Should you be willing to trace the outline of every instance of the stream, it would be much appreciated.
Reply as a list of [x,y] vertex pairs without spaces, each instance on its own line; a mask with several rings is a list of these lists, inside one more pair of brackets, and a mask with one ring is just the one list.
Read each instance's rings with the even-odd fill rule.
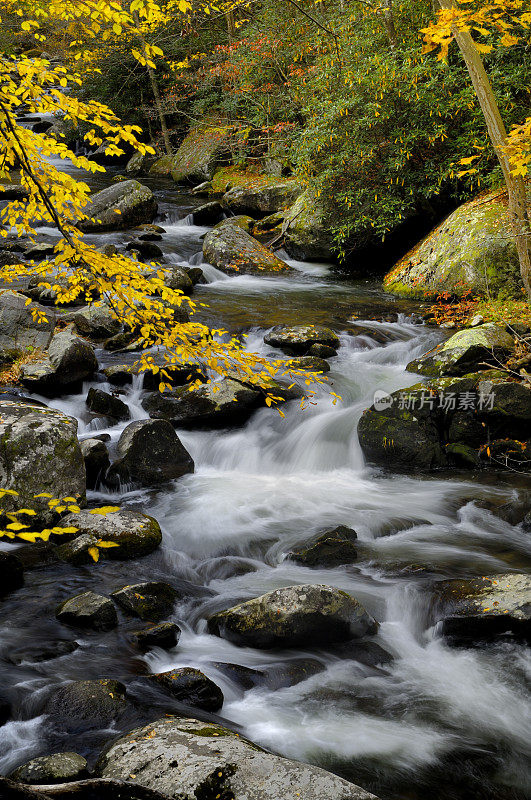
[[[329,384],[318,388],[314,401],[302,411],[296,401],[284,406],[284,420],[273,409],[259,409],[242,428],[208,431],[176,431],[195,462],[195,472],[162,489],[88,493],[89,504],[119,504],[154,515],[164,531],[163,545],[155,554],[133,562],[104,561],[95,566],[77,568],[54,564],[27,572],[25,586],[3,602],[0,624],[0,697],[11,702],[15,719],[0,729],[0,773],[5,773],[34,756],[73,749],[92,761],[119,729],[59,731],[41,711],[50,690],[65,681],[107,677],[123,680],[139,709],[129,726],[170,713],[191,713],[148,689],[141,676],[183,666],[196,666],[222,688],[226,700],[220,713],[199,718],[217,719],[278,754],[324,766],[388,799],[523,798],[531,786],[527,769],[531,745],[526,683],[531,671],[529,649],[508,640],[486,647],[459,649],[447,647],[430,619],[430,586],[439,578],[501,573],[530,567],[531,548],[522,531],[490,513],[488,505],[514,501],[527,489],[519,476],[451,472],[424,477],[391,474],[366,466],[357,438],[357,421],[377,390],[394,391],[417,382],[406,364],[442,339],[442,332],[419,324],[412,305],[386,295],[378,284],[339,277],[328,265],[288,261],[294,272],[273,277],[227,276],[202,262],[202,236],[208,229],[190,225],[189,211],[201,202],[165,179],[142,179],[157,195],[166,263],[201,266],[209,283],[197,286],[192,299],[201,303],[198,318],[247,335],[247,349],[272,357],[280,355],[262,340],[273,325],[311,323],[329,325],[341,335],[340,351],[330,362]],[[394,657],[378,666],[345,647],[327,651],[308,643],[306,651],[261,651],[238,646],[206,633],[208,615],[278,587],[321,582],[352,593],[381,624],[374,641]],[[108,633],[79,633],[60,624],[53,613],[61,600],[87,589],[106,594],[122,585],[146,580],[193,584],[194,590],[177,604],[173,618],[183,630],[178,646],[168,652],[156,648],[141,656],[127,636],[141,624],[129,619]],[[336,568],[310,569],[285,558],[287,553],[321,531],[342,524],[354,528],[360,541],[358,562]],[[110,452],[127,422],[108,427],[85,410],[86,391],[97,382],[87,383],[82,394],[42,401],[78,419],[81,440],[97,432],[111,434]],[[246,688],[222,663],[262,670],[272,677],[266,685]],[[141,378],[123,392],[133,420],[143,419]],[[314,665],[307,678],[291,686],[286,676],[305,659]],[[89,242],[125,244],[130,232],[86,236]],[[124,354],[96,351],[101,366],[124,362]],[[95,189],[108,184],[109,175],[90,177]],[[357,332],[357,324],[377,333],[377,339]],[[343,398],[335,406],[329,388]],[[110,390],[100,374],[99,388]],[[76,650],[63,646],[75,639]]]

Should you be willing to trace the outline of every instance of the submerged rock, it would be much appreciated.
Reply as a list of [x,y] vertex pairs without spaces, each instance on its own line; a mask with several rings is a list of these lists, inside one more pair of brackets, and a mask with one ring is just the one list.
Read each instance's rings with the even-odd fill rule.
[[136,783],[147,788],[155,788],[174,800],[182,798],[219,798],[235,800],[377,800],[374,795],[322,769],[293,761],[268,753],[226,728],[192,719],[166,717],[142,728],[134,730],[114,743],[101,755],[96,768],[98,774],[104,777],[129,780],[131,774],[136,775]]
[[45,707],[45,712],[55,719],[61,722],[61,726],[67,729],[93,729],[107,727],[116,721],[127,708],[127,702],[125,696],[125,686],[116,680],[102,679],[98,680],[75,681],[59,687],[52,694]]
[[211,680],[200,671],[189,667],[185,667],[151,675],[148,678],[153,681],[171,694],[173,698],[189,706],[212,712],[216,712],[223,706],[224,698],[222,690]]
[[107,480],[111,482],[116,476],[123,482],[132,482],[145,486],[157,486],[161,483],[176,479],[194,471],[194,462],[187,450],[185,449],[170,423],[163,419],[152,419],[133,422],[125,428],[120,437],[117,447],[118,459],[114,462],[107,475]]
[[207,263],[228,274],[252,274],[256,275],[289,270],[285,263],[251,236],[232,220],[225,220],[205,236],[203,247],[203,257]]
[[88,776],[88,765],[86,759],[74,752],[65,752],[35,758],[19,767],[10,774],[11,779],[30,785],[47,784],[57,784],[79,780]]
[[303,585],[278,589],[229,609],[213,615],[208,621],[209,632],[238,644],[265,649],[280,647],[294,647],[306,645],[310,640],[315,647],[332,642],[346,640],[376,631],[377,624],[356,599],[341,590],[323,585]]
[[78,528],[78,535],[86,534],[118,545],[117,547],[105,548],[99,556],[115,560],[124,560],[137,558],[150,554],[159,546],[162,540],[162,533],[158,523],[154,518],[144,514],[126,509],[121,509],[104,514],[93,514],[86,510],[63,517],[61,521],[61,526],[73,526]]
[[90,590],[66,600],[57,609],[56,616],[60,621],[74,626],[101,631],[111,630],[117,626],[118,620],[115,607],[109,598],[95,593]]
[[149,650],[154,647],[159,647],[167,650],[171,649],[177,645],[181,634],[181,629],[174,623],[168,622],[164,622],[159,624],[151,626],[145,630],[139,631],[134,634],[134,639],[140,650],[145,651]]
[[92,196],[84,211],[88,218],[79,223],[79,227],[85,232],[100,232],[124,229],[134,227],[142,223],[151,222],[155,216],[157,209],[157,203],[151,190],[135,180],[126,180],[103,189]]
[[178,591],[168,584],[163,582],[145,582],[137,584],[125,586],[111,594],[112,598],[127,612],[143,620],[158,621],[172,613],[176,602],[180,595]]
[[331,330],[322,326],[308,325],[298,325],[296,326],[278,326],[272,329],[264,338],[265,343],[283,350],[289,353],[299,354],[303,354],[307,353],[312,345],[319,344],[335,349],[339,346],[339,337]]
[[442,616],[441,632],[451,645],[469,645],[479,641],[491,640],[501,635],[510,634],[518,639],[531,642],[531,575],[509,573],[495,576],[440,581],[434,586],[435,596],[439,604],[440,610],[437,616]]
[[449,376],[461,376],[472,371],[491,368],[496,366],[514,351],[515,345],[513,337],[503,328],[493,323],[489,323],[477,327],[460,331],[441,344],[418,359],[409,363],[407,367],[408,371],[432,377]]
[[301,186],[292,180],[263,186],[241,186],[234,187],[225,193],[222,198],[223,205],[235,215],[249,215],[254,218],[258,219],[284,210],[293,204],[302,191]]
[[342,525],[319,536],[310,546],[301,548],[288,554],[290,559],[309,567],[316,567],[320,566],[333,567],[351,563],[357,559],[357,547],[355,543],[358,534],[352,529]]

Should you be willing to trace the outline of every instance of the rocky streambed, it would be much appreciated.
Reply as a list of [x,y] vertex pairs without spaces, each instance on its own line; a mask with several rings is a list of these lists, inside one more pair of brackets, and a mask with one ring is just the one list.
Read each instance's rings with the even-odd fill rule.
[[[39,785],[47,796],[118,796],[127,782],[127,797],[218,798],[342,798],[523,798],[528,790],[529,737],[525,679],[529,664],[529,483],[524,450],[531,435],[529,389],[506,380],[496,360],[515,344],[511,335],[488,328],[447,344],[448,333],[425,326],[412,305],[386,295],[377,284],[342,281],[324,264],[287,260],[291,270],[282,273],[227,266],[232,247],[256,265],[261,245],[238,224],[223,238],[215,216],[189,216],[202,202],[160,177],[143,179],[154,194],[139,192],[141,210],[158,226],[92,233],[99,246],[135,249],[148,260],[158,256],[200,303],[200,319],[247,335],[247,347],[268,356],[295,359],[326,372],[329,382],[301,412],[295,388],[286,393],[282,419],[260,396],[229,380],[216,396],[206,387],[188,393],[183,375],[173,375],[174,388],[165,396],[131,367],[138,355],[104,313],[70,308],[46,329],[33,326],[17,293],[1,296],[2,347],[12,344],[14,327],[23,341],[45,349],[46,355],[23,368],[22,384],[1,395],[2,481],[31,497],[38,490],[75,498],[82,507],[61,520],[78,531],[48,544],[19,546],[1,541],[0,712],[0,771],[19,784]],[[101,540],[112,543],[95,563],[89,553]],[[89,512],[100,506],[120,507],[104,516]],[[54,300],[20,285],[41,303]],[[4,780],[0,794],[19,791]]]

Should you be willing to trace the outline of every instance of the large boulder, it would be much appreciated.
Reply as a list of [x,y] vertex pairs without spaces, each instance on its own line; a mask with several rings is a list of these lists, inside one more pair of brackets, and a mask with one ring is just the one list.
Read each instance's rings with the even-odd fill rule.
[[[5,291],[0,296],[0,354],[3,360],[13,360],[29,349],[46,349],[50,343],[55,328],[56,316],[43,306],[33,303],[27,305],[28,299],[25,295],[12,291]],[[39,317],[35,319],[32,312],[39,312]]]
[[107,631],[116,627],[118,623],[116,609],[109,598],[95,593],[90,590],[66,600],[57,608],[56,615],[57,619],[64,623],[75,627],[86,628],[99,631]]
[[211,680],[199,670],[187,667],[154,674],[150,676],[151,680],[171,694],[177,700],[186,705],[212,712],[219,711],[223,705],[224,699],[222,690]]
[[175,647],[178,643],[181,633],[181,629],[175,623],[167,622],[163,622],[155,625],[152,625],[146,629],[138,631],[134,634],[134,640],[140,650],[144,652],[156,647],[169,650]]
[[100,757],[95,771],[103,777],[128,780],[132,774],[137,776],[135,782],[144,787],[156,789],[173,800],[190,800],[201,797],[217,797],[236,800],[377,800],[375,796],[355,785],[322,769],[286,759],[266,752],[237,734],[217,725],[193,719],[167,717],[130,733],[114,742]]
[[206,262],[228,274],[261,274],[265,272],[276,272],[288,269],[287,265],[280,259],[237,225],[227,219],[207,234],[203,244],[203,256]]
[[500,291],[521,298],[521,282],[518,256],[513,238],[510,234],[510,223],[505,205],[497,192],[466,203],[453,212],[446,220],[403,258],[384,279],[385,290],[397,295],[422,298],[433,297],[446,292],[457,297],[470,291],[474,295],[495,295]]
[[195,185],[211,179],[217,167],[221,164],[230,160],[229,147],[229,141],[232,129],[222,120],[216,120],[208,119],[191,127],[189,132],[181,144],[175,156],[164,156],[156,161],[150,168],[150,174],[170,175],[178,183],[185,183]]
[[477,370],[490,368],[497,365],[506,357],[514,351],[515,345],[513,337],[502,327],[493,323],[488,323],[477,327],[463,330],[455,334],[432,350],[407,365],[409,371],[431,377],[437,377],[445,375],[454,376],[460,376]]
[[323,346],[335,349],[339,346],[339,339],[336,333],[328,328],[322,326],[308,325],[298,325],[294,326],[278,326],[272,329],[264,338],[265,343],[275,347],[280,348],[286,352],[296,354],[302,354],[307,353],[314,344],[325,345]]
[[87,408],[94,414],[110,418],[117,421],[122,421],[130,419],[130,411],[128,406],[118,397],[95,387],[91,387],[87,395],[86,402]]
[[333,567],[351,563],[357,559],[357,548],[356,543],[357,535],[355,531],[343,525],[339,525],[334,529],[321,534],[316,540],[306,547],[302,547],[288,554],[289,558],[307,567]]
[[83,458],[77,437],[77,420],[55,410],[33,405],[0,400],[0,487],[17,491],[18,497],[5,496],[2,500],[2,506],[7,510],[18,508],[31,508],[37,510],[37,520],[48,524],[56,517],[49,507],[47,498],[34,498],[37,494],[48,493],[54,498],[75,497],[80,504],[85,500],[85,470]]
[[98,364],[93,347],[87,342],[75,334],[73,325],[70,325],[54,334],[49,345],[47,356],[43,359],[23,366],[20,379],[24,386],[33,391],[49,396],[54,396],[71,391],[84,380],[90,378],[97,369]]
[[377,624],[356,599],[343,591],[326,585],[301,585],[278,589],[229,609],[213,615],[208,621],[209,632],[238,644],[262,649],[305,646],[310,640],[315,647],[332,642],[343,641],[376,632]]
[[157,392],[148,395],[142,404],[152,418],[169,420],[174,426],[186,428],[223,426],[233,424],[240,424],[246,421],[251,413],[261,404],[262,397],[259,392],[243,385],[237,381],[227,378],[216,384],[207,384],[191,391],[185,386],[161,393]]
[[127,180],[108,187],[98,192],[92,196],[84,211],[88,218],[81,221],[78,226],[85,232],[98,232],[127,229],[153,220],[157,211],[157,203],[151,190],[135,180]]
[[10,778],[25,784],[34,785],[42,784],[47,785],[58,784],[82,779],[88,776],[88,765],[86,759],[74,752],[65,752],[35,758],[17,768],[11,773]]
[[127,702],[125,696],[125,687],[117,680],[102,679],[96,680],[75,681],[61,686],[53,692],[45,707],[45,712],[55,720],[61,723],[62,728],[76,730],[106,728],[116,722],[127,708]]
[[107,480],[111,482],[117,479],[125,483],[131,482],[145,486],[158,486],[162,483],[175,479],[194,471],[194,461],[181,442],[170,423],[164,419],[151,419],[133,422],[124,429],[117,444],[118,459],[114,462],[107,475]]
[[86,510],[70,514],[62,518],[61,525],[68,527],[72,526],[78,528],[78,536],[89,535],[107,542],[111,542],[119,546],[102,549],[101,555],[107,558],[117,560],[124,560],[136,558],[150,554],[159,546],[162,540],[162,534],[158,522],[153,518],[138,512],[125,509],[121,509],[104,514],[93,514]]
[[170,615],[173,611],[176,602],[180,595],[179,591],[165,582],[155,581],[131,585],[127,585],[113,592],[111,596],[120,607],[130,614],[144,620],[156,622]]
[[292,180],[263,186],[235,186],[224,194],[222,198],[223,205],[234,215],[244,214],[258,219],[284,210],[291,206],[301,194],[302,190],[299,184]]
[[314,197],[308,191],[299,197],[285,216],[284,227],[284,243],[287,251],[292,257],[307,261],[329,261],[333,256],[333,237],[330,224],[326,218],[326,214],[318,198]]
[[505,634],[530,642],[531,638],[531,575],[509,573],[485,577],[439,581],[434,588],[438,606],[437,616],[441,619],[441,634],[453,645],[468,645],[478,641],[489,640]]
[[88,305],[78,309],[64,316],[65,321],[74,325],[76,332],[82,336],[98,341],[106,339],[119,333],[122,326],[121,322],[113,315],[109,307],[104,304],[97,305]]
[[91,438],[80,442],[80,446],[84,461],[86,473],[87,488],[94,489],[103,479],[110,464],[109,456],[106,444],[99,439]]

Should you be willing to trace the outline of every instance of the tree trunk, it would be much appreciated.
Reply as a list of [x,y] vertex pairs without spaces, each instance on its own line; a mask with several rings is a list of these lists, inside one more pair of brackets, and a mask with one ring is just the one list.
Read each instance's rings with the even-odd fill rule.
[[[488,133],[502,169],[508,194],[508,204],[511,226],[516,245],[523,284],[531,303],[531,232],[525,183],[522,177],[512,175],[510,165],[505,150],[507,139],[507,134],[492,87],[484,67],[483,62],[470,33],[454,29],[453,34],[465,62],[486,123]],[[439,0],[439,5],[444,9],[455,9],[454,0]]]
[[[168,130],[155,74],[153,68],[147,65],[148,73],[154,98],[155,105],[159,119],[166,155],[172,155],[172,150]],[[142,47],[142,56],[148,61],[145,38],[142,32],[138,12],[134,12],[134,17],[137,28],[137,32],[139,36]]]
[[396,49],[397,45],[397,37],[392,6],[392,0],[382,0],[380,7],[384,25],[389,41],[391,49]]

